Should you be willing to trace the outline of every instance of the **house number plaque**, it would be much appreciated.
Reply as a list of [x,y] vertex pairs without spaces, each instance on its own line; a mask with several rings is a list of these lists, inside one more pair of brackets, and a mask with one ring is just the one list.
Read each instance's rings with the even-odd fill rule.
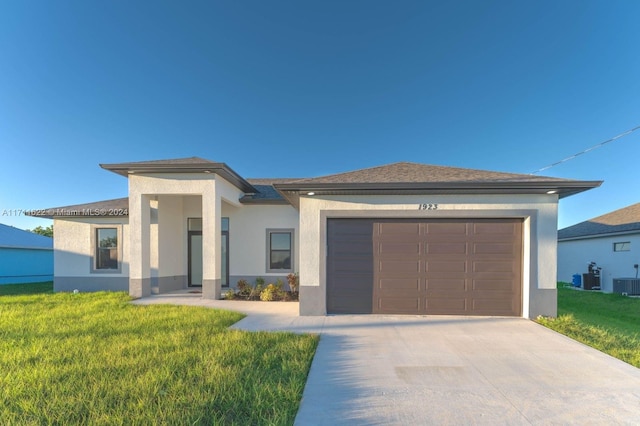
[[418,209],[421,210],[437,210],[438,208],[438,204],[430,203],[420,203]]

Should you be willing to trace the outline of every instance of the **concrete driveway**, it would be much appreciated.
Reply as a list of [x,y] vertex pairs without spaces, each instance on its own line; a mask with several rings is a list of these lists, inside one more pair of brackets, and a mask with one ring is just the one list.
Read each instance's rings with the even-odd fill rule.
[[[296,425],[477,424],[497,425],[544,424],[640,424],[640,370],[525,319],[511,318],[479,318],[444,316],[440,317],[355,315],[318,317],[297,317],[296,304],[287,303],[204,301],[192,299],[189,304],[243,311],[249,315],[232,327],[249,330],[280,330],[321,333],[321,340],[311,368],[296,421]],[[138,303],[159,303],[148,298]]]

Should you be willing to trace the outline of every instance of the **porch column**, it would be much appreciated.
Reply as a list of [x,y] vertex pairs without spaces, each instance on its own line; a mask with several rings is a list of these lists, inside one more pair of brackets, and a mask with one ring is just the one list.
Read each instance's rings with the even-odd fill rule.
[[138,194],[130,194],[129,201],[130,254],[129,277],[129,294],[133,297],[139,298],[151,295],[150,252],[150,199],[148,195]]
[[202,195],[202,228],[203,262],[202,297],[205,299],[221,299],[221,233],[220,229],[221,221],[221,200],[216,191],[216,181],[212,180],[211,185],[207,185],[207,189]]

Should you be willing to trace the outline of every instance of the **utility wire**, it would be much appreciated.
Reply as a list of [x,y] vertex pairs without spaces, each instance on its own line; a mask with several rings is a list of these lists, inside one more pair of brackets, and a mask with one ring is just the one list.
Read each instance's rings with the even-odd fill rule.
[[529,174],[536,174],[578,157],[579,156],[601,147],[605,145],[616,140],[632,133],[640,128],[640,125],[633,128],[617,135],[596,145],[593,146],[573,155],[556,162],[532,172]]

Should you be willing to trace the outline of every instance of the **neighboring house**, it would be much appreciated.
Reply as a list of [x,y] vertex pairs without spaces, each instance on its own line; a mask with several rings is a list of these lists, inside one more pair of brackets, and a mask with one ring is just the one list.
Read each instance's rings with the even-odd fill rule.
[[531,317],[556,314],[556,231],[558,199],[596,187],[601,183],[409,163],[403,162],[316,178],[300,179],[245,179],[225,164],[196,158],[100,165],[128,179],[128,198],[50,209],[45,216],[55,218],[55,291],[127,290],[135,298],[201,285],[202,298],[220,298],[222,291],[242,279],[266,278],[267,284],[292,272],[300,272],[300,315],[324,315],[328,313],[370,313],[495,315]]
[[603,292],[613,292],[613,278],[633,278],[638,276],[638,270],[634,266],[640,264],[640,203],[632,205],[566,228],[558,230],[558,281],[571,282],[574,274],[586,273],[588,264],[594,261],[601,269],[601,287]]
[[0,223],[0,285],[6,284],[53,281],[53,238],[40,235]]

